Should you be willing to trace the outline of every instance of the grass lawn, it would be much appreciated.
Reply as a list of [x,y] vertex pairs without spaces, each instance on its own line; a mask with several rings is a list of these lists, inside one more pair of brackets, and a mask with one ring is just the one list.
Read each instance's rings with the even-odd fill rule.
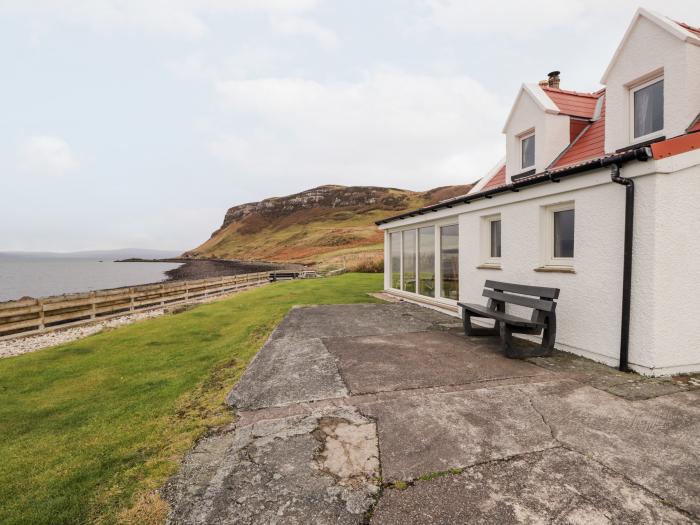
[[381,274],[349,274],[334,278],[281,283],[242,293],[177,315],[166,316],[128,326],[32,354],[0,360],[0,524],[116,523],[158,523],[168,510],[153,491],[176,470],[181,457],[208,428],[231,422],[232,414],[223,403],[224,397],[278,322],[292,305],[373,302],[366,294],[383,288]]

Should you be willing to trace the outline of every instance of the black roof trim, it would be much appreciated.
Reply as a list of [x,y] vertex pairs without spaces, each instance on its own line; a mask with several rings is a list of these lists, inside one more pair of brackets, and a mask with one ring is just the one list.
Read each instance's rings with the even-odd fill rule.
[[518,191],[523,188],[547,182],[558,182],[562,178],[579,174],[615,164],[620,165],[633,160],[645,161],[653,157],[650,147],[645,146],[595,159],[580,164],[557,170],[546,170],[542,173],[522,178],[509,184],[470,195],[462,196],[451,199],[413,211],[407,212],[375,222],[377,226],[414,216],[420,212],[435,211],[446,208],[451,208],[457,204],[467,204],[479,199],[490,198],[494,195],[502,193]]

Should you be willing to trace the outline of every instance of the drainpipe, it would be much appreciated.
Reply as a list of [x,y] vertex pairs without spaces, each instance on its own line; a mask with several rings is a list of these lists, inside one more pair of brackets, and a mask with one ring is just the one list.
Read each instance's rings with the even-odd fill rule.
[[619,366],[619,371],[629,372],[628,361],[630,325],[631,289],[634,211],[634,203],[635,199],[634,184],[634,180],[620,176],[620,165],[614,162],[611,166],[611,179],[613,182],[624,186],[626,191],[624,238],[623,286],[623,288]]

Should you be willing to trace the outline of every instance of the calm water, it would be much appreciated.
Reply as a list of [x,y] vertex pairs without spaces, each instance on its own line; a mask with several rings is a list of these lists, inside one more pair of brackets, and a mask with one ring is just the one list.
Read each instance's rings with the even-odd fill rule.
[[117,263],[109,261],[100,262],[96,260],[54,258],[40,259],[28,258],[8,260],[0,259],[0,301],[16,299],[26,296],[33,297],[41,297],[66,293],[72,293],[158,282],[167,278],[163,272],[181,266],[177,263]]

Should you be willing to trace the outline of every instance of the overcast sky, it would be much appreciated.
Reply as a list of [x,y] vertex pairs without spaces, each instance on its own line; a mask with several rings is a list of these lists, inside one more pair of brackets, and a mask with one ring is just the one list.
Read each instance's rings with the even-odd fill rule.
[[[501,128],[521,82],[538,82],[550,70],[561,69],[563,89],[594,90],[638,3],[630,0],[505,1],[401,0],[0,0],[0,250],[69,250],[129,247],[189,249],[206,239],[220,223],[228,206],[327,184],[391,186],[418,190],[473,181],[483,175],[505,153]],[[644,6],[693,24],[700,24],[699,0],[647,0]]]

